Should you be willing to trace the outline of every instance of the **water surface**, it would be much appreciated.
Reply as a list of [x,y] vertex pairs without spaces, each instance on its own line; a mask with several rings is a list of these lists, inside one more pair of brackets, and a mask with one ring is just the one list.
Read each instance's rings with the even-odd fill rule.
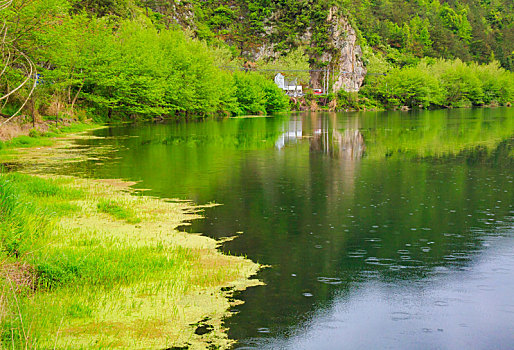
[[257,276],[267,284],[243,292],[236,296],[246,302],[233,310],[236,314],[226,320],[229,336],[239,341],[235,348],[304,349],[501,349],[514,348],[514,190],[514,109],[503,108],[402,113],[323,114],[318,113],[191,123],[145,124],[97,130],[94,134],[106,138],[79,141],[82,146],[109,146],[113,150],[101,159],[62,167],[56,171],[105,178],[121,178],[140,181],[136,187],[150,189],[149,194],[170,198],[191,199],[200,204],[214,201],[222,205],[207,210],[205,219],[194,222],[187,230],[217,238],[238,235],[237,239],[224,244],[222,249],[233,254],[244,254],[254,261],[271,266]]

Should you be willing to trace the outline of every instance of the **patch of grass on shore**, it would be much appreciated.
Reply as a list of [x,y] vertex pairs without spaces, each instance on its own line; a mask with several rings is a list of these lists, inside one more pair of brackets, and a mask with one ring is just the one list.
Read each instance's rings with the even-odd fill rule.
[[[62,349],[91,348],[163,348],[190,344],[191,348],[205,349],[209,342],[220,347],[228,347],[230,343],[222,327],[222,320],[231,304],[220,287],[232,286],[237,289],[257,284],[247,278],[257,271],[257,265],[243,258],[223,255],[216,248],[216,241],[205,237],[176,231],[176,227],[198,216],[190,204],[182,202],[168,202],[153,198],[133,195],[108,183],[64,177],[50,179],[14,173],[0,174],[0,342],[3,348],[57,348]],[[214,328],[213,332],[199,336],[191,325],[207,317]]]
[[106,213],[111,215],[115,218],[119,220],[124,220],[128,223],[133,223],[133,224],[141,222],[141,219],[137,217],[133,211],[126,207],[112,200],[103,199],[98,202],[97,207],[100,212]]
[[29,133],[29,135],[21,135],[6,141],[0,141],[0,150],[4,149],[15,148],[44,147],[54,145],[52,138],[64,137],[69,134],[82,132],[91,129],[99,127],[98,124],[80,122],[76,122],[68,125],[56,127],[54,126],[50,126],[47,131],[41,131],[37,129],[32,129]]
[[49,138],[37,137],[22,135],[14,138],[6,142],[5,143],[5,148],[19,148],[34,147],[38,147],[51,146],[54,142]]

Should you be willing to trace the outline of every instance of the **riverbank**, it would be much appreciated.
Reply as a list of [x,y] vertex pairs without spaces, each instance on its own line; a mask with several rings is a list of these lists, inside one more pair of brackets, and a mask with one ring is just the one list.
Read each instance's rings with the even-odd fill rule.
[[[88,180],[69,177],[5,173],[0,175],[0,216],[2,293],[0,299],[2,342],[3,347],[36,348],[166,348],[173,346],[187,346],[191,348],[226,347],[231,343],[222,326],[222,319],[235,301],[230,301],[231,291],[255,285],[259,281],[247,279],[258,270],[258,265],[241,257],[223,255],[217,249],[218,242],[207,237],[179,232],[176,228],[200,217],[198,207],[189,202],[163,200],[139,195],[130,189],[130,183],[118,181]],[[55,147],[45,147],[46,155],[36,161],[42,161],[69,141],[59,140]],[[40,154],[40,150],[30,149],[23,157]]]
[[[325,95],[297,97],[291,97],[290,102],[291,110],[297,112],[372,112],[395,111],[401,111],[406,112],[412,110],[436,110],[453,109],[453,106],[432,106],[426,109],[423,105],[411,106],[406,105],[390,106],[386,106],[358,95],[358,93],[348,94],[342,98],[333,94]],[[469,103],[454,108],[489,108],[510,107],[513,105],[509,102],[502,105],[495,102],[490,104],[475,106]]]
[[0,127],[0,162],[5,162],[16,158],[20,150],[41,147],[50,147],[66,138],[68,138],[72,135],[86,131],[103,127],[102,125],[91,122],[83,122],[72,120],[63,120],[56,126],[47,121],[38,124],[34,127],[32,123],[23,122],[19,123],[14,122]]

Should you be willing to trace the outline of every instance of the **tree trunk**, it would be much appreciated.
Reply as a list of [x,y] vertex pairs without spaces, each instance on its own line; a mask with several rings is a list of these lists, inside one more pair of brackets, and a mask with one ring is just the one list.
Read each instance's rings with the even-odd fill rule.
[[35,93],[34,93],[31,98],[31,108],[32,120],[33,128],[35,128],[36,121],[35,104]]
[[81,85],[78,91],[75,95],[71,103],[71,110],[73,113],[74,107],[74,106],[82,89],[83,85]]

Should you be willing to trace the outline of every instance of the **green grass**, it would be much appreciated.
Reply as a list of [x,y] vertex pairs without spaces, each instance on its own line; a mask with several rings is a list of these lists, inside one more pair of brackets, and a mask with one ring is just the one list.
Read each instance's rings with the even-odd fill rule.
[[26,136],[28,135],[23,135],[14,138],[6,142],[5,143],[6,148],[21,148],[34,147],[49,146],[53,145],[53,141],[47,138],[36,137]]
[[[195,215],[186,213],[189,204],[170,203],[115,190],[109,185],[62,177],[50,179],[14,173],[0,175],[0,269],[14,271],[0,278],[1,303],[0,336],[1,348],[55,348],[63,349],[86,348],[164,348],[189,342],[200,342],[198,348],[206,347],[204,340],[195,337],[191,324],[208,314],[213,316],[221,345],[228,341],[221,331],[221,321],[229,304],[220,294],[220,287],[234,283],[247,286],[247,278],[258,267],[247,260],[221,255],[216,249],[216,242],[205,237],[180,234],[172,229]],[[34,290],[28,285],[20,282],[20,276],[31,276]]]
[[77,122],[66,126],[59,126],[61,127],[50,126],[48,130],[44,132],[34,129],[30,130],[29,135],[23,135],[15,137],[7,141],[0,141],[0,150],[5,149],[20,148],[41,147],[52,146],[54,142],[53,138],[62,137],[68,134],[81,132],[100,126],[96,124]]
[[131,210],[120,204],[112,200],[100,200],[97,205],[98,210],[104,213],[109,214],[115,218],[120,220],[124,220],[129,223],[135,224],[141,222],[141,219],[137,217],[135,213]]

